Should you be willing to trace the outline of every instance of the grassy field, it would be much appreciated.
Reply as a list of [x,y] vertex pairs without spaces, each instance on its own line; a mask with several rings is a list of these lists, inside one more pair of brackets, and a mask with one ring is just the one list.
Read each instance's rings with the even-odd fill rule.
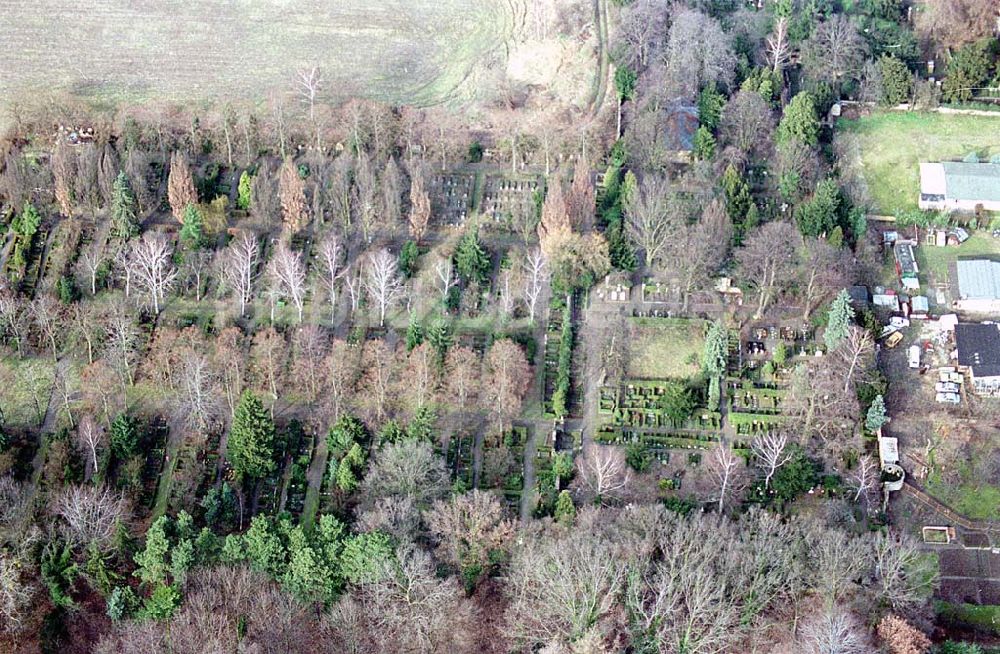
[[922,246],[916,249],[918,264],[922,272],[929,275],[933,281],[943,282],[948,279],[950,265],[959,258],[990,257],[1000,257],[1000,240],[983,231],[977,231],[966,242],[957,247],[942,247]]
[[187,102],[216,99],[261,98],[268,90],[293,88],[295,70],[320,66],[327,101],[356,95],[427,105],[451,100],[478,63],[501,51],[523,25],[526,10],[524,0],[307,0],[270,2],[250,0],[235,3],[222,0],[92,0],[84,5],[53,0],[10,0],[3,3],[4,20],[0,21],[0,43],[4,43],[3,73],[0,77],[0,98],[51,90],[65,91],[105,103],[159,99]]
[[854,120],[845,120],[838,123],[838,139],[854,159],[853,165],[859,166],[869,189],[874,211],[879,214],[894,215],[900,212],[917,209],[919,186],[918,164],[923,161],[959,160],[974,151],[982,158],[1000,153],[1000,117],[991,117],[926,113],[889,112],[880,113]]
[[644,379],[685,379],[697,374],[704,341],[704,322],[696,320],[644,319],[639,318],[632,321],[633,331],[628,373],[629,378]]

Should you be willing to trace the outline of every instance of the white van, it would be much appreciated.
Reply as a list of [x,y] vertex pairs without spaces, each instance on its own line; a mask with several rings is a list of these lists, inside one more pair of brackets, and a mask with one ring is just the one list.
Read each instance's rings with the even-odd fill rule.
[[919,368],[920,364],[920,345],[912,345],[908,350],[908,362],[909,368],[914,369]]

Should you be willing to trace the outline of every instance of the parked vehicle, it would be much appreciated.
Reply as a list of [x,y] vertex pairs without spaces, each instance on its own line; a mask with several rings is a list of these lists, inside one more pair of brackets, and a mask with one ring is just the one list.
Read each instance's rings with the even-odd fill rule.
[[893,348],[899,344],[903,339],[903,334],[899,331],[895,331],[886,339],[885,344],[887,348]]
[[920,367],[920,353],[921,349],[919,345],[911,345],[908,351],[908,364],[910,369],[916,369]]

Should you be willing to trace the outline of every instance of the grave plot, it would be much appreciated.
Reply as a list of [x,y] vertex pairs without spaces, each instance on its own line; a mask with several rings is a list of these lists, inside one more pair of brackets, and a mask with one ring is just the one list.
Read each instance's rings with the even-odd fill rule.
[[166,441],[169,430],[165,421],[158,418],[145,432],[137,450],[146,454],[141,477],[142,490],[140,496],[140,504],[151,509],[156,499],[158,480],[164,468],[166,449]]
[[303,509],[308,482],[306,475],[311,461],[313,450],[310,438],[306,437],[301,439],[297,450],[293,455],[290,463],[291,467],[286,492],[285,510],[295,515],[301,515]]
[[501,493],[509,506],[515,510],[519,507],[524,483],[523,473],[524,449],[527,439],[527,429],[523,427],[515,427],[510,431],[505,433],[498,439],[488,439],[484,445],[482,470],[480,476],[480,488],[484,490],[495,490]]
[[431,199],[432,215],[435,222],[442,225],[462,225],[470,214],[474,206],[474,200],[476,181],[475,173],[449,173],[432,176],[429,187],[429,194]]
[[473,488],[473,457],[474,437],[470,434],[456,434],[451,437],[448,443],[446,455],[447,466],[453,482],[462,482],[468,488]]
[[[665,464],[669,459],[669,449],[709,449],[719,441],[722,427],[722,417],[719,412],[700,407],[694,409],[688,418],[679,422],[672,419],[664,408],[663,401],[669,381],[648,381],[630,380],[623,389],[605,387],[601,391],[599,413],[604,421],[594,437],[599,441],[607,444],[626,445],[640,443],[658,460]],[[705,397],[698,397],[699,404],[703,403]]]
[[510,223],[514,217],[526,215],[536,211],[536,194],[541,188],[540,177],[527,177],[512,178],[501,175],[489,175],[485,178],[483,197],[480,207],[482,214],[501,224]]

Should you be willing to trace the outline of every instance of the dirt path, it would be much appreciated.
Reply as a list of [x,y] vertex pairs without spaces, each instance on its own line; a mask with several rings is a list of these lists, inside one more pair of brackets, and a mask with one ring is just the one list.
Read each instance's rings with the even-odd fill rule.
[[58,395],[55,381],[58,375],[65,374],[70,362],[64,358],[57,362],[45,416],[40,427],[38,437],[39,441],[36,453],[32,460],[32,466],[31,487],[29,491],[29,505],[34,502],[38,491],[47,451],[45,440],[46,435],[52,432],[56,426],[59,412],[62,405],[61,399]]
[[598,65],[596,81],[596,87],[591,112],[596,116],[600,111],[605,101],[610,73],[610,61],[608,27],[609,21],[608,9],[606,0],[594,0],[595,18],[597,30],[598,48]]
[[524,449],[523,484],[520,506],[520,521],[525,522],[530,521],[533,508],[537,505],[536,486],[536,479],[534,465],[537,448],[536,430],[533,423],[524,425],[527,429],[527,438]]
[[321,433],[316,436],[319,440],[314,449],[314,453],[307,472],[307,488],[300,522],[307,528],[313,524],[317,515],[320,501],[320,496],[324,474],[326,470],[329,453],[326,439]]
[[177,463],[179,452],[184,439],[184,429],[172,420],[168,424],[169,426],[165,451],[164,464],[158,483],[157,491],[152,513],[152,519],[154,520],[165,513],[167,508],[170,488]]

